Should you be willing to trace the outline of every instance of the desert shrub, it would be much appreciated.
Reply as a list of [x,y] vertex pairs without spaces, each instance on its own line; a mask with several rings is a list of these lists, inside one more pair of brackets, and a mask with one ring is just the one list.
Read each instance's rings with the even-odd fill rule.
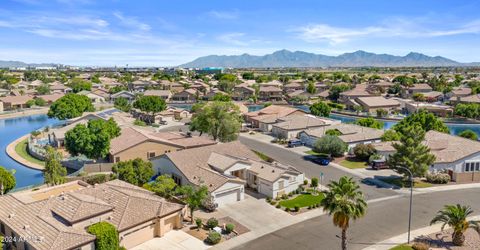
[[297,204],[295,204],[294,209],[295,212],[298,212],[300,210],[300,206]]
[[195,219],[195,223],[197,227],[197,228],[201,228],[202,226],[202,219],[201,218],[197,218]]
[[288,195],[286,194],[282,194],[281,198],[285,200],[288,199]]
[[450,177],[448,174],[444,173],[430,173],[432,174],[427,174],[426,177],[427,182],[433,183],[436,184],[446,184],[450,181]]
[[266,200],[266,202],[271,202],[272,201],[271,197],[267,197]]
[[280,207],[281,209],[281,205],[279,204],[278,203],[275,207],[279,209]]
[[270,204],[272,205],[276,205],[277,202],[275,201],[271,201]]
[[374,153],[376,154],[372,154],[368,159],[368,162],[373,162],[371,161],[382,159],[382,156],[378,154]]
[[415,242],[412,246],[413,249],[416,250],[429,250],[429,245],[425,243],[421,242]]
[[87,232],[96,236],[95,243],[95,249],[104,250],[109,250],[118,249],[119,245],[119,237],[117,229],[111,224],[107,222],[99,222],[88,227]]
[[229,234],[234,231],[235,225],[230,223],[226,225],[225,227],[225,231],[228,235]]
[[109,179],[107,179],[107,175],[103,174],[96,174],[94,175],[85,177],[85,182],[86,182],[91,185],[100,184],[105,182]]
[[354,153],[356,158],[360,160],[364,160],[364,161],[368,160],[370,156],[376,153],[376,150],[374,146],[370,144],[359,144],[355,146],[353,150]]
[[212,217],[213,218],[208,219],[206,223],[207,228],[212,229],[218,226],[218,221],[217,219]]
[[294,193],[292,192],[291,192],[287,195],[290,197],[292,197]]
[[214,245],[220,242],[221,241],[221,237],[220,233],[219,233],[215,231],[211,231],[208,235],[206,239],[205,238],[205,242],[209,244]]
[[305,179],[303,182],[304,185],[308,185],[308,180]]
[[289,212],[291,210],[287,207],[286,207],[283,209],[287,212]]

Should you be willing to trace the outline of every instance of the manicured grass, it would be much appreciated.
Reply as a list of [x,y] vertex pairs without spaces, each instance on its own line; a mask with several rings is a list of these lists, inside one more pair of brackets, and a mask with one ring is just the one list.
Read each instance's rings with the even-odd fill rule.
[[283,207],[290,208],[294,208],[296,204],[300,207],[306,207],[320,203],[323,199],[324,195],[320,193],[318,195],[306,194],[301,194],[294,198],[293,199],[285,200],[280,201],[279,204]]
[[268,156],[263,153],[258,151],[252,150],[254,153],[264,161],[269,162],[273,162],[274,160],[274,159]]
[[18,155],[28,161],[34,163],[41,165],[43,165],[46,163],[31,156],[27,151],[27,139],[26,139],[22,141],[15,146],[15,150]]
[[310,155],[319,155],[319,153],[317,153],[312,150],[309,150],[304,152],[307,154]]
[[[401,178],[382,178],[381,180],[387,183],[398,186],[399,187],[410,187],[410,183],[408,180],[404,180]],[[424,181],[418,180],[414,182],[414,188],[424,188],[431,187],[434,185],[432,184]]]
[[344,159],[346,160],[342,160],[339,164],[350,169],[354,169],[365,168],[368,166],[367,162],[362,161],[358,161],[350,159]]
[[389,250],[413,250],[413,248],[411,246],[404,244],[400,245],[399,245],[392,248]]

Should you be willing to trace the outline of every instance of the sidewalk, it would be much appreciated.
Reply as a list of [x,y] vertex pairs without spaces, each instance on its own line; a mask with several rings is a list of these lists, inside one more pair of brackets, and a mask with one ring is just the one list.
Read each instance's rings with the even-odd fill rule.
[[[406,243],[408,238],[408,233],[404,233],[383,241],[376,244],[363,249],[364,250],[388,250],[398,245]],[[426,227],[411,231],[411,241],[417,237],[425,235],[425,236],[433,233],[440,232],[441,230],[441,224],[434,224],[434,225]],[[479,220],[480,216],[474,216],[467,218],[470,220]],[[449,229],[447,225],[444,230]]]
[[11,143],[6,147],[6,152],[8,156],[17,162],[29,168],[31,168],[37,170],[43,170],[44,166],[29,161],[25,159],[16,153],[15,149],[16,145],[24,140],[29,136],[31,135],[27,134],[17,139]]

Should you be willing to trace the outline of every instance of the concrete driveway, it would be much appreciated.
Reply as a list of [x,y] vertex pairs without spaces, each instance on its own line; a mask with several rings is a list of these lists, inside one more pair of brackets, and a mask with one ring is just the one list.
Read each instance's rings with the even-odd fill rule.
[[156,250],[160,249],[177,250],[191,250],[193,249],[198,250],[202,250],[207,249],[211,246],[206,245],[200,240],[190,235],[183,231],[179,230],[172,230],[160,238],[155,238],[133,248],[131,250]]

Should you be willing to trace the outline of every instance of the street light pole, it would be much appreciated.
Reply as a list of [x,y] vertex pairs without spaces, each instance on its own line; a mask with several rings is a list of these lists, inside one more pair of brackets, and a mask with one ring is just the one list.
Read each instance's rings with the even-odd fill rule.
[[406,170],[409,174],[410,178],[410,196],[409,213],[408,231],[408,240],[407,244],[410,244],[410,237],[411,225],[412,209],[413,191],[413,184],[414,186],[413,179],[413,174],[410,169],[409,169],[405,167],[396,167],[398,168]]

